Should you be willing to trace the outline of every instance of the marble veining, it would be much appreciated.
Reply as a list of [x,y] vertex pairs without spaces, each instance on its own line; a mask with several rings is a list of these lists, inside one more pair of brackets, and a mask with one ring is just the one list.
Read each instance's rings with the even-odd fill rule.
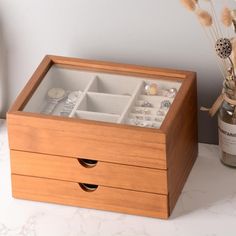
[[0,236],[154,236],[158,235],[173,236],[181,236],[185,235],[198,236],[211,236],[236,235],[236,229],[235,225],[236,219],[236,169],[229,168],[222,165],[219,160],[219,151],[216,145],[199,144],[199,156],[193,168],[172,215],[169,220],[163,220],[122,214],[67,206],[14,199],[11,195],[10,166],[10,162],[7,133],[6,125],[4,120],[0,120]]

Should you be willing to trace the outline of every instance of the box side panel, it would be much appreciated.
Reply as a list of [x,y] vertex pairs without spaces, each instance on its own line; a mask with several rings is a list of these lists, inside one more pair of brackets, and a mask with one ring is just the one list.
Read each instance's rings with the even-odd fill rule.
[[167,153],[168,177],[169,199],[169,204],[170,214],[173,209],[176,203],[193,165],[198,153],[198,144],[197,121],[197,97],[196,80],[194,76],[189,81],[189,86],[184,95],[184,99],[178,111],[178,113],[174,119],[171,125],[167,135]]

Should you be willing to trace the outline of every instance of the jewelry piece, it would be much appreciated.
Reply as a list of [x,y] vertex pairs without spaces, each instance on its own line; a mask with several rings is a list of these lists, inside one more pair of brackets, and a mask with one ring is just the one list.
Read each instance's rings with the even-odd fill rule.
[[175,97],[177,93],[177,89],[175,88],[172,88],[168,89],[164,89],[161,91],[161,95],[165,97],[174,98]]
[[146,116],[143,118],[147,121],[151,121],[151,117],[150,116]]
[[47,95],[49,99],[56,99],[56,100],[64,98],[66,93],[64,89],[60,88],[52,88],[49,90],[48,91]]
[[76,103],[79,97],[81,96],[82,92],[80,91],[73,91],[69,93],[68,98],[68,102],[75,103]]
[[129,119],[128,122],[128,124],[135,125],[135,120],[133,119]]
[[163,100],[161,103],[160,109],[165,109],[166,110],[170,108],[171,104],[169,100]]
[[156,115],[161,116],[165,116],[165,112],[161,110],[158,110],[156,113]]
[[138,114],[143,114],[144,111],[141,109],[135,108],[134,112]]
[[168,97],[169,92],[167,91],[169,90],[164,89],[161,91],[161,95],[165,97]]
[[154,121],[158,122],[162,122],[163,120],[163,118],[157,117],[155,117]]
[[172,98],[176,96],[177,92],[177,89],[175,88],[170,88],[168,91],[168,97]]
[[140,121],[139,126],[144,127],[148,127],[149,125],[149,123],[144,121],[142,122],[141,123]]
[[69,116],[79,98],[81,97],[82,93],[81,91],[73,91],[69,93],[67,98],[64,104],[62,111],[60,113],[61,116]]
[[134,125],[139,125],[140,124],[140,120],[136,118],[132,119],[131,118],[131,123],[132,121]]
[[47,94],[47,98],[48,102],[47,104],[44,108],[42,112],[44,114],[51,114],[56,107],[60,101],[64,99],[66,95],[66,91],[62,88],[52,88],[48,90]]
[[151,110],[149,109],[144,109],[143,111],[145,115],[151,115]]
[[143,120],[145,118],[142,116],[136,115],[135,118],[139,120]]
[[146,101],[145,101],[140,105],[143,107],[153,107],[153,106],[150,102]]
[[148,96],[149,95],[153,96],[158,94],[158,87],[156,83],[152,83],[149,85],[150,84],[146,84],[144,90],[145,88],[145,92]]
[[149,95],[150,87],[150,85],[149,84],[145,84],[144,91],[145,89],[145,94],[148,95]]
[[153,96],[158,94],[158,88],[157,84],[153,83],[150,85],[149,94],[150,95],[152,95]]

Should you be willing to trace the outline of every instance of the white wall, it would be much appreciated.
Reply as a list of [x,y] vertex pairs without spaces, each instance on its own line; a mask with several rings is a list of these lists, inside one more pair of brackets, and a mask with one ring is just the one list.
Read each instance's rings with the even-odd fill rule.
[[[198,72],[199,105],[209,106],[214,100],[219,92],[222,81],[213,53],[203,31],[192,14],[183,9],[178,0],[19,0],[0,0],[0,32],[1,92],[1,107],[3,115],[16,96],[23,87],[45,54],[51,54],[94,59],[109,60],[117,62],[191,70]],[[215,142],[217,138],[216,122],[209,118],[207,114],[199,113],[200,127],[199,131],[200,141]]]

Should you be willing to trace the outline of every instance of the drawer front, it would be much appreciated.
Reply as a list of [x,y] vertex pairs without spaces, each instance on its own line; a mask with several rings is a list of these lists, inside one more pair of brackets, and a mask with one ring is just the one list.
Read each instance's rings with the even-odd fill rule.
[[90,159],[97,158],[98,160],[123,164],[148,167],[152,168],[163,169],[167,169],[166,160],[165,135],[156,130],[137,127],[131,127],[123,125],[112,125],[107,123],[87,121],[72,119],[66,121],[59,117],[38,118],[32,115],[28,115],[8,114],[8,125],[9,143],[11,149],[32,152],[64,156],[68,156],[76,158],[83,156]]
[[162,195],[126,190],[99,186],[93,191],[88,191],[84,189],[83,185],[74,182],[70,182],[48,179],[16,175],[12,175],[12,186],[13,196],[18,198],[56,203],[78,206],[82,207],[91,208],[121,212],[131,214],[143,215],[147,216],[164,218],[168,218],[167,195]]
[[96,162],[89,160],[80,159],[65,157],[48,155],[17,151],[11,150],[11,165],[12,173],[15,174],[32,176],[50,178],[54,179],[72,181],[76,182],[91,183],[104,186],[108,186],[126,189],[155,193],[166,194],[168,193],[167,186],[167,171],[133,166],[123,165],[105,162],[100,161]]

